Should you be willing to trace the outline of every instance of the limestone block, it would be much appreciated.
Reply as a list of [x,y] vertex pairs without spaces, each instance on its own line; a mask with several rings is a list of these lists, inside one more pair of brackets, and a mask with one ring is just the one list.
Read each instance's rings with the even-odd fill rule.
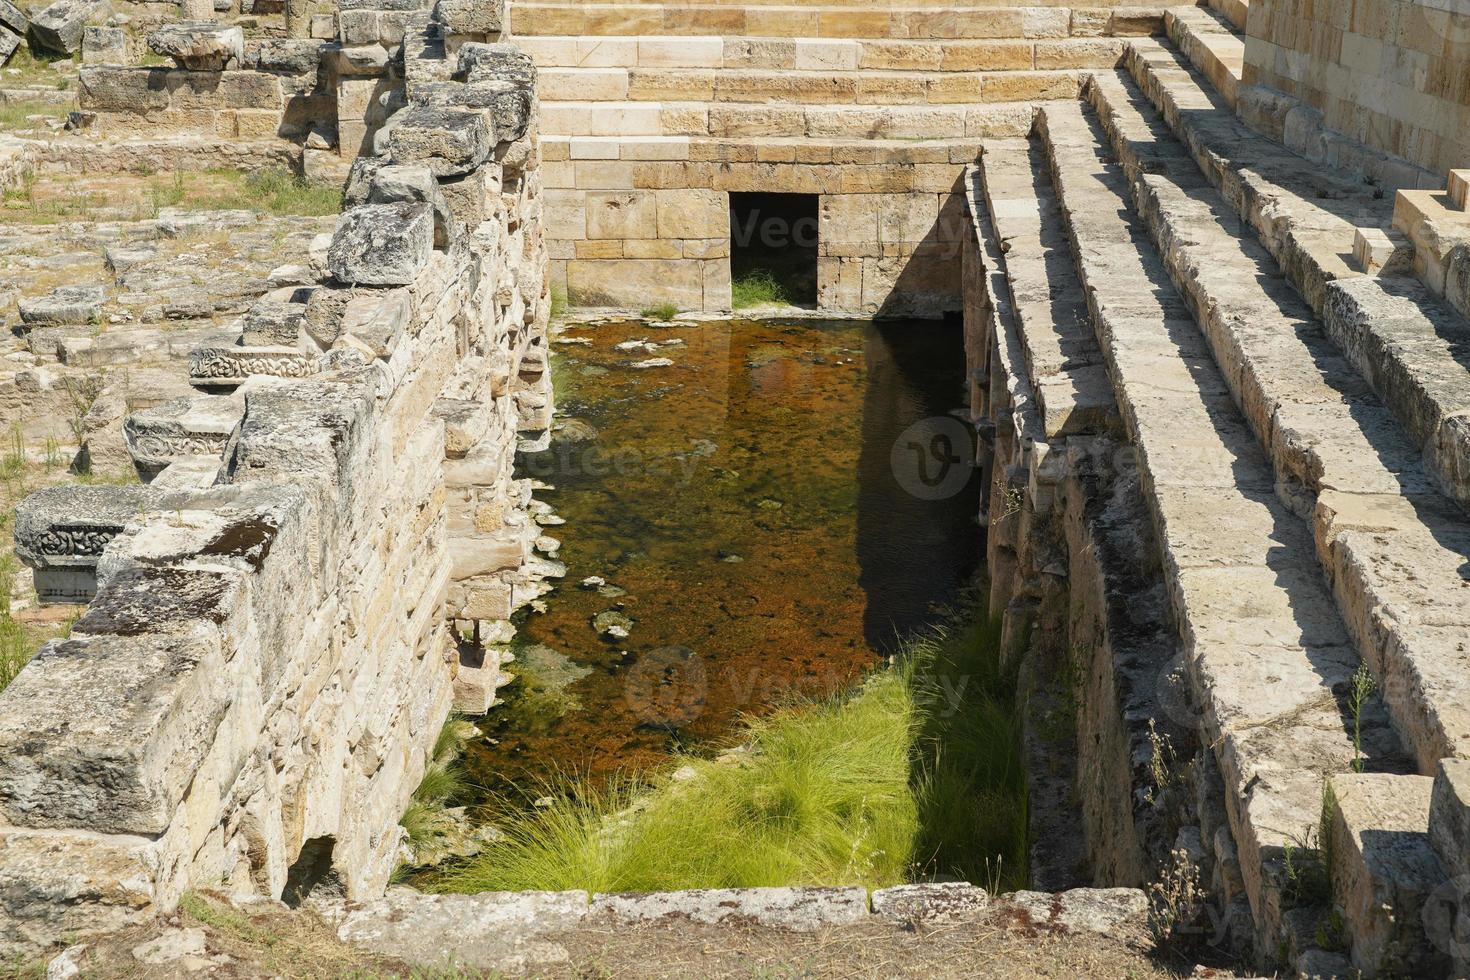
[[439,189],[455,221],[469,229],[477,228],[492,215],[494,207],[492,200],[493,188],[491,178],[491,168],[486,165],[461,178],[446,178],[439,181]]
[[273,38],[261,41],[256,49],[255,66],[260,70],[307,77],[314,87],[324,46],[320,40],[284,38]]
[[338,345],[344,337],[351,337],[378,358],[386,359],[391,356],[410,324],[412,316],[412,303],[407,290],[394,289],[377,291],[351,297],[343,308]]
[[380,43],[380,13],[376,10],[351,10],[343,9],[337,16],[339,38],[343,45],[354,46],[376,44]]
[[489,110],[492,116],[494,138],[501,143],[519,140],[525,135],[531,116],[532,97],[528,90],[514,82],[490,79],[471,83],[434,82],[417,86],[412,97],[414,101],[426,104]]
[[1418,976],[1445,975],[1448,967],[1446,951],[1435,946],[1424,934],[1424,908],[1426,900],[1448,877],[1430,842],[1429,817],[1434,780],[1429,777],[1355,773],[1330,778],[1336,804],[1330,823],[1331,880],[1336,904],[1341,907],[1351,940],[1353,965],[1368,975],[1401,974]]
[[381,899],[347,911],[338,929],[338,938],[355,946],[429,968],[443,962],[444,950],[453,948],[457,964],[475,970],[521,973],[556,967],[567,960],[567,949],[546,938],[546,934],[577,928],[588,912],[587,892],[548,892],[484,893],[472,895],[424,895],[410,889],[393,888]]
[[100,318],[101,308],[106,299],[106,289],[102,285],[89,286],[61,286],[42,296],[22,299],[17,304],[22,323],[29,326],[39,326],[96,323]]
[[350,181],[343,197],[344,205],[411,203],[426,203],[432,208],[434,216],[434,243],[436,248],[445,248],[455,233],[455,219],[437,181],[427,165],[422,163],[408,164],[382,164],[377,161],[359,160],[350,173],[358,178]]
[[863,922],[868,918],[868,897],[866,889],[859,887],[794,887],[790,888],[755,888],[709,889],[648,893],[594,894],[590,914],[593,919],[616,924],[644,924],[670,920],[685,920],[714,925],[742,922],[797,931],[808,931]]
[[128,38],[127,32],[122,28],[89,26],[84,29],[82,44],[83,64],[96,64],[125,65],[129,63]]
[[423,106],[412,106],[395,115],[388,140],[393,163],[425,163],[435,176],[457,176],[467,173],[487,161],[494,141],[484,113]]
[[227,27],[219,24],[183,22],[164,26],[148,34],[148,45],[155,53],[172,58],[182,68],[197,71],[218,71],[241,64],[244,54],[243,30],[239,27]]
[[152,916],[156,897],[153,882],[158,857],[156,843],[140,837],[114,837],[85,832],[63,833],[7,828],[0,830],[0,942],[0,949],[7,955],[28,956],[54,942],[55,938],[116,930]]
[[578,305],[641,308],[646,305],[649,297],[655,296],[689,309],[702,308],[704,295],[703,273],[698,263],[681,260],[676,261],[660,260],[572,260],[567,263],[568,296]]
[[23,38],[28,34],[30,27],[30,18],[22,10],[9,0],[0,0],[0,26],[15,35]]
[[585,199],[587,230],[587,239],[650,239],[659,237],[658,226],[658,202],[655,192],[649,191],[588,192]]
[[1359,228],[1355,230],[1354,249],[1354,261],[1360,271],[1377,275],[1404,275],[1412,272],[1413,260],[1413,245],[1405,236],[1391,228]]
[[389,60],[388,51],[380,44],[375,41],[370,43],[359,45],[338,47],[335,52],[338,74],[345,76],[377,76],[386,73]]
[[229,345],[203,345],[190,353],[189,382],[197,387],[211,387],[234,388],[256,375],[287,378],[305,378],[317,373],[321,364],[316,356],[304,353],[295,347],[273,346],[248,347]]
[[1470,875],[1470,761],[1449,758],[1441,760],[1432,791],[1429,821],[1429,834],[1435,851],[1450,874],[1457,877]]
[[862,43],[851,40],[832,40],[798,39],[795,43],[794,67],[798,70],[837,71],[854,71],[858,69],[862,53]]
[[458,71],[471,83],[492,80],[507,81],[529,90],[534,90],[538,78],[534,61],[513,44],[469,42],[461,46],[458,55]]
[[914,244],[935,238],[939,213],[939,197],[931,193],[881,195],[878,211],[878,241],[883,244]]
[[1453,205],[1461,210],[1470,210],[1470,170],[1454,170],[1449,173],[1447,190]]
[[85,25],[102,22],[111,12],[109,0],[58,0],[32,17],[30,25],[30,36],[35,44],[44,49],[58,54],[71,55],[80,49]]
[[901,885],[875,890],[871,898],[873,914],[902,922],[928,920],[949,920],[963,918],[983,911],[989,903],[989,897],[985,890],[965,882],[945,882]]
[[175,399],[160,405],[130,413],[124,423],[124,436],[130,454],[141,473],[155,474],[180,459],[199,456],[222,456],[227,441],[244,414],[244,399],[225,395],[205,395]]
[[507,28],[507,0],[438,0],[435,9],[435,17],[445,34],[467,36],[499,34]]
[[360,206],[347,211],[339,218],[329,253],[329,267],[334,277],[345,283],[372,285],[407,285],[413,282],[427,264],[433,251],[434,216],[432,207],[424,202]]
[[23,36],[12,31],[0,23],[0,66],[3,66],[21,45]]
[[728,239],[730,227],[729,202],[728,195],[719,191],[697,190],[660,190],[654,192],[657,205],[657,237],[664,239]]
[[264,295],[253,304],[243,318],[241,340],[245,346],[272,345],[294,346],[300,338],[310,290],[297,287],[284,287]]
[[96,487],[76,486],[49,488],[30,495],[17,507],[14,525],[16,557],[36,571],[36,588],[43,602],[88,601],[96,588],[95,569],[104,549],[139,511],[158,496],[148,487]]

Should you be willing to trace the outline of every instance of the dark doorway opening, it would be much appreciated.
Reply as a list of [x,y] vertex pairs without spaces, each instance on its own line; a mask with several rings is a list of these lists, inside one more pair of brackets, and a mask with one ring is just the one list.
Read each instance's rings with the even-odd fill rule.
[[817,303],[818,195],[763,193],[731,193],[730,198],[731,237],[731,267],[734,302],[736,309],[771,304],[815,307]]
[[334,837],[326,836],[307,840],[303,845],[297,860],[288,870],[287,878],[281,898],[286,905],[293,908],[298,907],[310,896],[327,897],[346,897],[345,883],[333,865]]

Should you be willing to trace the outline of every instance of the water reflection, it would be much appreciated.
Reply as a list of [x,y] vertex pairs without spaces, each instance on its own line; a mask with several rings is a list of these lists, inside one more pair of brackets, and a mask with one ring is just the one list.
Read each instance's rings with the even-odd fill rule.
[[963,357],[958,329],[930,322],[776,324],[739,322],[658,327],[639,322],[568,328],[567,334],[591,343],[558,345],[554,366],[562,421],[551,449],[520,461],[524,473],[556,487],[546,495],[567,523],[558,533],[569,574],[545,607],[518,622],[516,684],[482,726],[491,738],[470,752],[475,779],[495,791],[559,769],[595,773],[659,762],[670,749],[724,734],[741,712],[757,711],[790,693],[825,694],[851,681],[961,587],[978,562],[977,493],[965,430],[950,414],[963,398]]

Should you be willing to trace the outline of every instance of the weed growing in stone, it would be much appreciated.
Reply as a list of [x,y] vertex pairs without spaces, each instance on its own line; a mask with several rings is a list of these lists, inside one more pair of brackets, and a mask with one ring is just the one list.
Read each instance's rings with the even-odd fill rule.
[[445,812],[466,796],[469,786],[467,774],[461,760],[466,746],[479,732],[473,724],[456,716],[450,716],[437,738],[424,774],[409,806],[400,820],[414,865],[430,865],[438,863],[452,845],[456,836],[462,836],[462,828]]
[[1354,759],[1353,764],[1354,772],[1363,773],[1363,764],[1361,734],[1361,716],[1367,701],[1376,689],[1376,682],[1367,665],[1361,663],[1353,675],[1349,695],[1349,706],[1353,720]]
[[679,313],[679,309],[674,303],[662,303],[642,310],[640,314],[646,320],[666,321],[671,320]]

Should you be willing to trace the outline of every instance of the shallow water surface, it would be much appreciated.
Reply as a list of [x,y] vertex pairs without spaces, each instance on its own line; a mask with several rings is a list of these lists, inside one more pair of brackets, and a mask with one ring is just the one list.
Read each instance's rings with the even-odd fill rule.
[[544,601],[546,611],[521,614],[510,672],[518,677],[480,727],[489,737],[470,748],[473,781],[491,791],[526,790],[554,771],[598,774],[662,762],[669,752],[725,735],[742,713],[759,711],[792,695],[823,695],[843,687],[893,649],[897,639],[925,626],[968,580],[979,559],[978,484],[967,427],[954,416],[964,398],[962,341],[957,326],[927,322],[734,322],[657,325],[637,321],[567,326],[554,350],[559,422],[551,449],[521,459],[521,472],[555,488],[539,492],[567,522],[545,530],[560,539],[568,576]]

